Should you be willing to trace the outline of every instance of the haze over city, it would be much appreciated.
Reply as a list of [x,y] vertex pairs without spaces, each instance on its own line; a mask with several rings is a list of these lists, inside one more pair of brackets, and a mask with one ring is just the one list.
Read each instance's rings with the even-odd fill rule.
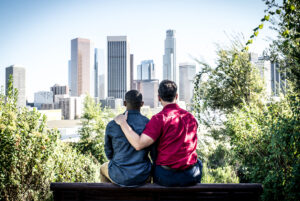
[[[11,1],[5,0],[0,2],[0,45],[0,85],[5,86],[5,67],[16,64],[26,67],[26,96],[29,101],[33,101],[34,92],[47,90],[56,83],[63,85],[68,84],[68,60],[70,60],[71,40],[78,37],[89,38],[96,48],[103,49],[107,60],[107,36],[124,35],[128,37],[130,53],[134,54],[134,69],[143,60],[153,60],[156,66],[158,80],[162,80],[162,70],[165,38],[167,29],[172,29],[176,31],[177,48],[177,63],[190,62],[196,63],[192,57],[209,62],[213,66],[215,56],[216,44],[225,44],[229,42],[228,35],[242,33],[247,40],[253,30],[248,28],[257,26],[260,20],[264,15],[264,4],[261,0],[229,1],[188,0],[184,1],[136,1],[132,0],[126,1],[70,1]],[[269,29],[263,29],[253,46],[250,46],[250,50],[260,54],[268,45],[267,37],[274,35]]]

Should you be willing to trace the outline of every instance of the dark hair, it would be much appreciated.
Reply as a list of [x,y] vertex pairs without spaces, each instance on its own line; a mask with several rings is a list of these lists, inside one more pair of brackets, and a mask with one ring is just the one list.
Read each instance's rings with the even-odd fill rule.
[[176,83],[170,80],[163,80],[160,84],[159,86],[158,93],[160,97],[163,101],[169,102],[173,102],[176,96],[177,91],[177,87]]
[[142,94],[139,91],[135,90],[129,90],[131,91],[126,92],[125,96],[125,100],[127,104],[130,104],[132,108],[137,109],[139,109],[141,106],[141,104],[143,100]]

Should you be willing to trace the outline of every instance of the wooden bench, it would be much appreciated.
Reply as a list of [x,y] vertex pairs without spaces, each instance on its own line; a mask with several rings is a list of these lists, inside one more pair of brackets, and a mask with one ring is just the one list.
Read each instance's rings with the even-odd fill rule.
[[116,200],[130,201],[147,200],[183,200],[188,201],[199,200],[204,201],[208,200],[211,201],[220,200],[225,201],[229,200],[242,201],[258,201],[263,189],[261,184],[248,184],[244,183],[236,184],[198,184],[194,186],[186,187],[165,187],[154,184],[146,184],[140,187],[134,188],[122,187],[109,183],[51,183],[50,189],[53,191],[54,201],[93,201]]

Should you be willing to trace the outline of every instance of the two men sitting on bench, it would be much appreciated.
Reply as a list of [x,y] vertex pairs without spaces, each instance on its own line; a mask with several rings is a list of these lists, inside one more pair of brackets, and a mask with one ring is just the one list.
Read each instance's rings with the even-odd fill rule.
[[[146,182],[150,174],[151,164],[147,155],[151,146],[155,146],[156,152],[153,164],[153,181],[158,184],[166,186],[188,186],[200,183],[202,174],[202,166],[201,162],[197,157],[196,149],[197,145],[197,122],[193,115],[179,107],[176,103],[178,97],[176,84],[173,81],[165,80],[160,83],[158,93],[158,97],[163,107],[162,111],[152,117],[149,123],[144,116],[140,115],[139,109],[134,111],[140,116],[138,121],[131,117],[133,112],[128,106],[125,114],[118,115],[113,121],[109,123],[106,129],[106,143],[105,148],[107,156],[110,160],[107,173],[104,171],[107,164],[102,165],[100,173],[114,183],[126,186],[131,186],[140,185]],[[110,138],[114,133],[123,134],[120,137]],[[124,104],[128,105],[126,97]],[[130,182],[126,184],[128,177]],[[108,144],[115,144],[115,147]],[[144,117],[146,121],[141,121]],[[124,158],[119,158],[121,154]],[[118,163],[114,162],[118,159]],[[114,129],[111,129],[113,124]]]

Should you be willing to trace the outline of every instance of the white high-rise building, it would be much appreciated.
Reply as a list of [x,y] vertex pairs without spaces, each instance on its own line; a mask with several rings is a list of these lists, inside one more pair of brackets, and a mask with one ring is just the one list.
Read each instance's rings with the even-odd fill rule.
[[176,47],[175,30],[167,30],[166,33],[165,46],[165,50],[163,58],[163,79],[166,79],[174,81],[177,85],[179,87],[178,83],[179,79],[179,75],[178,70],[176,63]]
[[271,96],[272,96],[271,79],[271,72],[270,70],[271,64],[270,60],[262,58],[263,57],[258,57],[257,62],[256,60],[255,64],[258,68],[260,72],[260,75],[263,80],[264,86],[266,91],[266,95],[270,97]]
[[280,96],[280,94],[285,94],[287,86],[286,75],[287,77],[285,69],[281,69],[278,62],[271,62],[271,71],[270,69],[271,74],[270,78],[271,82],[272,95],[275,96]]
[[277,62],[271,62],[269,57],[263,57],[265,56],[260,57],[255,53],[250,53],[250,62],[251,62],[259,69],[260,75],[263,80],[264,86],[266,91],[266,95],[269,97],[274,96],[279,96],[280,93],[285,93],[286,89],[286,74],[280,70],[279,65]]
[[95,97],[99,97],[99,68],[98,61],[99,57],[98,56],[98,50],[96,47],[94,50],[94,95]]
[[107,64],[108,86],[108,97],[120,98],[124,100],[125,94],[130,88],[130,58],[129,47],[128,43],[127,36],[107,36],[107,49],[108,47],[107,56]]
[[143,61],[142,61],[140,65],[137,66],[137,80],[148,80],[155,79],[155,66],[153,60],[145,60]]
[[105,61],[104,50],[102,49],[98,49],[97,54],[98,58],[97,63],[98,61],[98,95],[99,99],[105,99],[107,96],[107,66],[105,65]]
[[17,105],[18,107],[22,107],[26,106],[26,72],[24,67],[22,67],[15,65],[13,65],[6,68],[6,95],[7,93],[8,86],[10,75],[12,76],[13,86],[14,90],[16,88],[18,91],[18,96]]
[[194,84],[193,84],[196,73],[196,68],[195,64],[185,63],[183,63],[179,65],[179,99],[180,101],[184,101],[186,104],[190,104],[192,101],[193,96],[193,92]]

